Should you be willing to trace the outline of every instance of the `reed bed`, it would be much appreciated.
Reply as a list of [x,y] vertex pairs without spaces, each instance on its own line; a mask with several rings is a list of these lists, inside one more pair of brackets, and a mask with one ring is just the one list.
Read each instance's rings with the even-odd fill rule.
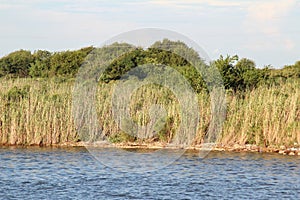
[[60,83],[54,80],[21,79],[14,79],[4,80],[1,80],[0,92],[0,143],[10,145],[49,145],[67,142],[76,141],[77,138],[73,123],[72,114],[72,103],[71,95],[72,83]]
[[291,146],[295,143],[300,143],[300,92],[299,81],[296,80],[269,87],[265,86],[261,86],[253,90],[245,92],[243,98],[238,95],[228,95],[228,111],[226,120],[223,131],[223,136],[221,142],[225,144],[231,144],[235,143],[242,144],[254,144],[262,146],[277,146],[282,145]]
[[[72,93],[74,84],[74,80],[44,79],[1,79],[0,92],[0,144],[5,145],[48,145],[78,142],[80,138],[75,128],[72,112]],[[261,86],[255,89],[240,93],[227,92],[227,115],[218,142],[225,145],[242,144],[255,144],[261,146],[278,146],[283,145],[290,146],[296,143],[300,143],[300,94],[299,81],[290,81],[279,85],[269,86]],[[161,104],[165,109],[167,117],[162,127],[153,136],[153,132],[145,130],[143,137],[129,135],[120,129],[118,120],[122,120],[114,116],[112,110],[112,96],[117,82],[111,82],[107,84],[103,83],[99,84],[97,96],[97,112],[100,126],[103,134],[112,142],[124,142],[128,141],[143,142],[150,142],[157,141],[169,143],[174,137],[181,122],[180,105],[174,94],[168,89],[154,85],[140,88],[131,96],[130,109],[130,114],[133,121],[141,127],[151,123],[149,110],[153,104]],[[202,142],[209,126],[211,117],[210,96],[204,92],[198,94],[199,122],[194,144],[198,144]]]

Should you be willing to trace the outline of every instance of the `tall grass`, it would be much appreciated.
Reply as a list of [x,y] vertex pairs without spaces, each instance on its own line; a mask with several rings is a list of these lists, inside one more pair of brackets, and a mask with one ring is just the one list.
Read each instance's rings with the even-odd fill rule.
[[[67,142],[76,142],[80,140],[75,127],[72,115],[72,91],[74,82],[70,80],[48,79],[1,79],[0,92],[0,144],[13,145],[44,145],[59,144]],[[241,94],[227,92],[227,114],[219,142],[225,145],[242,144],[256,144],[262,146],[268,146],[291,145],[296,142],[300,144],[300,93],[299,82],[293,81],[274,86],[261,86],[255,89]],[[130,113],[133,120],[140,125],[150,124],[150,116],[148,112],[152,104],[163,104],[168,116],[166,122],[160,131],[155,134],[145,131],[144,140],[127,134],[121,130],[113,115],[111,101],[115,81],[108,84],[99,84],[97,96],[98,100],[97,109],[99,123],[104,133],[111,142],[136,141],[151,141],[169,142],[174,137],[181,121],[179,102],[169,89],[157,86],[141,87],[131,96]],[[208,128],[211,117],[209,94],[201,93],[198,98],[200,118],[195,143],[201,143]]]
[[1,94],[0,95],[0,143],[12,145],[16,144],[21,145],[41,145],[45,144],[49,145],[54,144],[71,141],[76,141],[76,133],[73,125],[73,121],[71,115],[71,95],[72,83],[60,83],[53,80],[45,81],[47,80],[21,79],[14,79],[6,80],[2,79],[0,87]]
[[292,145],[295,143],[300,143],[300,92],[299,81],[290,81],[292,82],[287,82],[280,85],[270,87],[262,86],[251,91],[245,92],[243,99],[237,95],[228,95],[228,112],[227,119],[224,126],[222,142],[226,144],[234,143],[245,144],[256,144],[262,146]]

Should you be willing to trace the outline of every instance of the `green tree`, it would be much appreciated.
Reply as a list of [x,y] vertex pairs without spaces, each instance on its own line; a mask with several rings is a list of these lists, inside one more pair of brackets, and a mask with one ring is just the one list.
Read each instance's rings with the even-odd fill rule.
[[127,72],[131,69],[140,65],[144,64],[145,55],[145,51],[141,48],[137,48],[135,49],[130,51],[116,58],[106,69],[104,73],[100,79],[101,81],[108,82],[111,80],[115,80],[119,79]]
[[224,83],[226,89],[232,89],[235,91],[244,91],[247,89],[251,89],[255,88],[258,84],[263,82],[263,80],[264,82],[266,77],[265,73],[265,70],[261,70],[256,68],[255,62],[249,59],[245,58],[239,59],[237,55],[233,56],[229,56],[228,54],[226,58],[225,58],[221,55],[219,59],[214,62],[214,63],[219,70],[222,76]]
[[281,74],[283,77],[290,78],[300,78],[300,61],[297,61],[294,65],[290,65],[284,66],[285,67],[281,70]]
[[37,50],[39,51],[35,51],[33,55],[34,59],[35,60],[31,63],[31,67],[29,69],[29,75],[32,77],[48,77],[50,68],[50,61],[52,54],[51,52],[44,50]]
[[0,59],[0,76],[5,76],[9,75],[15,77],[27,77],[29,74],[29,70],[30,66],[34,59],[33,56],[30,51],[24,50],[18,50]]
[[[166,51],[172,52],[175,54],[179,55],[179,57],[173,57],[177,59],[181,57],[182,58],[185,60],[195,62],[193,61],[197,61],[201,60],[198,53],[192,48],[187,46],[184,42],[178,41],[172,41],[168,39],[163,39],[162,41],[158,41],[153,44],[150,48],[163,50]],[[182,60],[179,62],[175,60],[171,63],[180,63]],[[183,66],[187,64],[181,64]]]
[[[135,48],[128,52],[124,54],[122,54],[109,65],[105,72],[100,79],[101,81],[108,82],[112,80],[120,79],[123,75],[132,69],[140,65],[147,64],[154,64],[154,67],[163,67],[163,65],[169,66],[174,68],[186,78],[190,82],[191,86],[195,91],[200,92],[204,87],[203,79],[197,70],[184,58],[178,54],[168,50],[166,50],[172,46],[179,46],[176,48],[185,51],[182,49],[186,49],[186,51],[192,51],[194,56],[196,53],[181,42],[174,42],[167,40],[162,41],[164,42],[157,42],[148,49],[144,50],[141,48]],[[147,72],[138,71],[140,72],[134,75],[138,78],[143,78]],[[111,49],[115,51],[114,45],[118,45],[113,43]],[[162,45],[167,48],[160,48],[161,44]],[[204,62],[200,59],[197,59],[202,62]]]
[[255,62],[251,60],[246,58],[243,58],[237,62],[235,66],[237,76],[236,79],[237,86],[238,90],[242,90],[255,88],[258,84],[258,83],[262,81],[263,77],[263,72],[260,70],[256,68],[256,66]]
[[78,70],[83,63],[86,57],[94,48],[92,47],[88,47],[75,51],[71,51],[57,52],[52,55],[50,59],[50,63],[49,76],[69,77],[73,77],[77,74]]
[[224,85],[226,89],[232,89],[237,90],[238,86],[237,79],[238,75],[237,74],[237,70],[235,70],[235,64],[238,60],[238,55],[232,56],[227,55],[225,59],[221,54],[220,57],[220,58],[216,60],[211,64],[214,65],[215,65],[219,71],[223,79]]

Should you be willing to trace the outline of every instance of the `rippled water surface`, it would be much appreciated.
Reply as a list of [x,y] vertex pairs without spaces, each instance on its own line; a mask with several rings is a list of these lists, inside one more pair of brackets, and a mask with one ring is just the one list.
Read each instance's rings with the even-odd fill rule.
[[[0,199],[268,199],[279,198],[300,199],[300,157],[284,156],[275,154],[211,152],[205,159],[200,159],[197,152],[187,152],[172,164],[160,170],[146,173],[118,172],[100,163],[84,148],[41,148],[35,147],[27,148],[1,147],[0,152]],[[119,159],[127,159],[121,153]],[[104,154],[107,149],[100,149]],[[157,160],[162,159],[158,155]]]

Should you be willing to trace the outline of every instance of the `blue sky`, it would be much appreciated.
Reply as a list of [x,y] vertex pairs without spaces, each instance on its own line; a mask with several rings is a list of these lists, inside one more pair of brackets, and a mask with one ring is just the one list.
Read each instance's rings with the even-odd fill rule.
[[114,36],[126,31],[142,28],[162,28],[178,32],[185,35],[200,45],[207,53],[211,59],[217,59],[221,53],[232,55],[237,54],[241,57],[246,57],[254,60],[259,68],[269,64],[277,68],[287,64],[291,64],[300,59],[300,11],[300,0],[245,0],[241,1],[231,0],[121,0],[110,1],[96,0],[0,0],[0,57],[19,49],[27,49],[31,50],[42,49],[53,51],[76,49],[87,46],[97,46]]

